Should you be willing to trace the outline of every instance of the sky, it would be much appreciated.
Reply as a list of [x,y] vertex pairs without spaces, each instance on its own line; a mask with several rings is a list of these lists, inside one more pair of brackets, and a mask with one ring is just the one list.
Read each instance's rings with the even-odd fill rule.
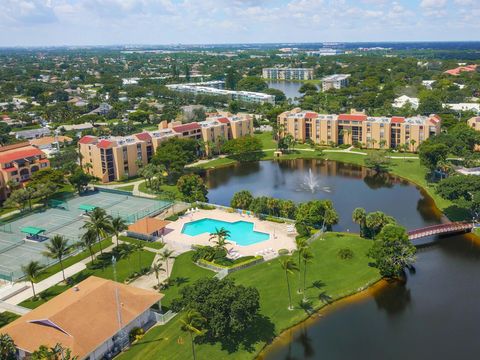
[[431,41],[480,40],[480,0],[0,0],[0,46],[114,45],[125,44],[180,44],[307,42],[414,41]]

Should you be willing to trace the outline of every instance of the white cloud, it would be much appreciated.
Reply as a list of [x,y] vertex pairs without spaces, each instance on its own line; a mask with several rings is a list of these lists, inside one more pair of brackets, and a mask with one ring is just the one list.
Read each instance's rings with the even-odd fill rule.
[[421,7],[426,8],[439,8],[443,7],[447,4],[447,0],[422,0],[420,4]]

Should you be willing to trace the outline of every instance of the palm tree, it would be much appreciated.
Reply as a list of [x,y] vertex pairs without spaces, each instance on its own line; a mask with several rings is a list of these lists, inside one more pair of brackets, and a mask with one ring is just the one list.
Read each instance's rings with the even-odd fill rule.
[[306,298],[305,293],[306,285],[306,281],[307,263],[311,262],[314,256],[312,252],[309,248],[307,248],[302,251],[301,255],[304,266],[303,283],[303,292],[304,296],[303,299],[305,302]]
[[[160,275],[161,272],[165,272],[166,270],[162,267],[162,263],[161,262],[157,262],[152,265],[152,270],[154,273],[157,280],[158,289],[160,289],[160,283],[159,279]],[[168,273],[167,271],[167,275],[168,277]]]
[[136,243],[134,244],[133,245],[133,251],[138,253],[139,270],[139,274],[141,272],[142,268],[142,263],[141,258],[143,249],[143,245],[140,243]]
[[160,254],[160,257],[163,262],[165,262],[166,266],[167,277],[168,275],[169,277],[169,267],[168,260],[175,258],[172,256],[174,253],[174,251],[168,249],[164,249]]
[[[307,239],[303,238],[304,237],[299,237],[295,239],[296,251],[298,255],[298,264],[302,263],[301,262],[301,259],[302,253],[304,250],[308,248],[308,244]],[[302,292],[301,287],[301,274],[299,270],[298,286],[297,293],[301,293]]]
[[181,329],[189,333],[191,338],[192,350],[193,359],[196,360],[194,341],[196,336],[200,336],[204,335],[206,331],[200,327],[205,323],[206,319],[201,316],[201,314],[194,310],[189,310],[186,314],[181,321],[182,324]]
[[357,224],[359,224],[360,228],[360,236],[363,236],[363,234],[365,226],[366,216],[366,212],[364,208],[355,208],[352,214],[352,220]]
[[299,271],[299,269],[297,265],[293,260],[291,256],[287,256],[289,257],[284,257],[280,259],[280,264],[282,268],[285,272],[286,279],[289,298],[289,305],[288,309],[293,311],[292,302],[289,279],[289,274],[293,274],[295,271]]
[[101,208],[96,208],[89,213],[88,212],[88,217],[85,221],[83,228],[88,229],[86,230],[92,229],[95,233],[97,237],[97,241],[100,245],[100,251],[103,255],[103,250],[101,244],[101,239],[106,237],[111,231],[111,216],[107,215],[105,210]]
[[24,274],[30,282],[32,287],[33,294],[33,298],[37,297],[36,296],[34,285],[34,284],[38,279],[38,275],[39,277],[42,268],[39,262],[37,261],[31,261],[26,265],[21,267]]
[[12,338],[7,334],[0,334],[0,359],[10,360],[14,360],[15,359],[16,349],[15,344]]
[[410,141],[411,148],[412,146],[412,151],[416,150],[415,149],[416,140],[412,139]]
[[97,237],[95,232],[90,229],[89,229],[82,235],[79,244],[81,246],[89,251],[92,263],[94,262],[93,251],[93,247],[97,240]]
[[222,227],[221,229],[216,228],[214,233],[211,233],[210,236],[209,240],[214,242],[216,250],[222,250],[227,251],[227,245],[230,244],[226,239],[230,237],[230,231],[229,231]]
[[69,254],[71,249],[68,245],[68,240],[63,237],[64,236],[58,235],[54,235],[50,240],[50,242],[46,244],[46,251],[44,251],[44,255],[50,258],[55,259],[59,261],[61,267],[64,283],[66,281],[63,264],[63,259]]
[[385,146],[387,142],[385,139],[381,139],[379,142],[380,147],[382,150]]
[[125,221],[119,216],[114,218],[111,221],[111,230],[115,236],[116,240],[116,244],[118,248],[119,242],[119,233],[120,233],[127,229],[128,227]]

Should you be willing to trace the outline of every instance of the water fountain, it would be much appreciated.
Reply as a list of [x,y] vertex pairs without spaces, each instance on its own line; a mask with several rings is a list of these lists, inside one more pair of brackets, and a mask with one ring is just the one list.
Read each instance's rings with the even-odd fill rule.
[[331,191],[329,186],[320,187],[320,182],[312,172],[311,168],[310,167],[308,175],[305,176],[304,179],[302,186],[304,189],[309,190],[312,194],[316,192],[316,190],[320,189],[321,190],[329,193]]

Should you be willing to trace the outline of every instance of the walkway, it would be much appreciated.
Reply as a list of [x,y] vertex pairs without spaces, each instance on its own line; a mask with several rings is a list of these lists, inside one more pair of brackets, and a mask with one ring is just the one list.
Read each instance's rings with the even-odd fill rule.
[[[26,281],[22,281],[16,283],[12,285],[10,289],[10,293],[14,293],[20,289],[24,288],[24,290],[19,292],[13,296],[5,300],[7,303],[16,305],[28,299],[33,296],[30,282]],[[34,285],[36,294],[38,294],[43,291],[63,281],[62,272],[58,272],[50,277],[39,282]],[[65,269],[65,277],[70,277],[86,269],[86,264],[92,260],[88,257],[79,262]],[[112,244],[112,245],[105,249],[102,250],[106,252],[111,250],[116,245]],[[99,252],[94,255],[96,256],[101,253]],[[3,298],[7,297],[5,294]]]
[[113,189],[117,189],[119,188],[133,185],[132,194],[132,195],[142,197],[152,198],[156,198],[156,195],[151,194],[143,192],[139,190],[139,185],[146,181],[143,179],[141,179],[136,181],[128,183],[118,184],[92,184],[95,186],[99,188]]
[[2,301],[0,301],[0,312],[5,311],[7,311],[21,316],[26,314],[32,310],[30,309],[16,305],[10,304],[6,302]]

